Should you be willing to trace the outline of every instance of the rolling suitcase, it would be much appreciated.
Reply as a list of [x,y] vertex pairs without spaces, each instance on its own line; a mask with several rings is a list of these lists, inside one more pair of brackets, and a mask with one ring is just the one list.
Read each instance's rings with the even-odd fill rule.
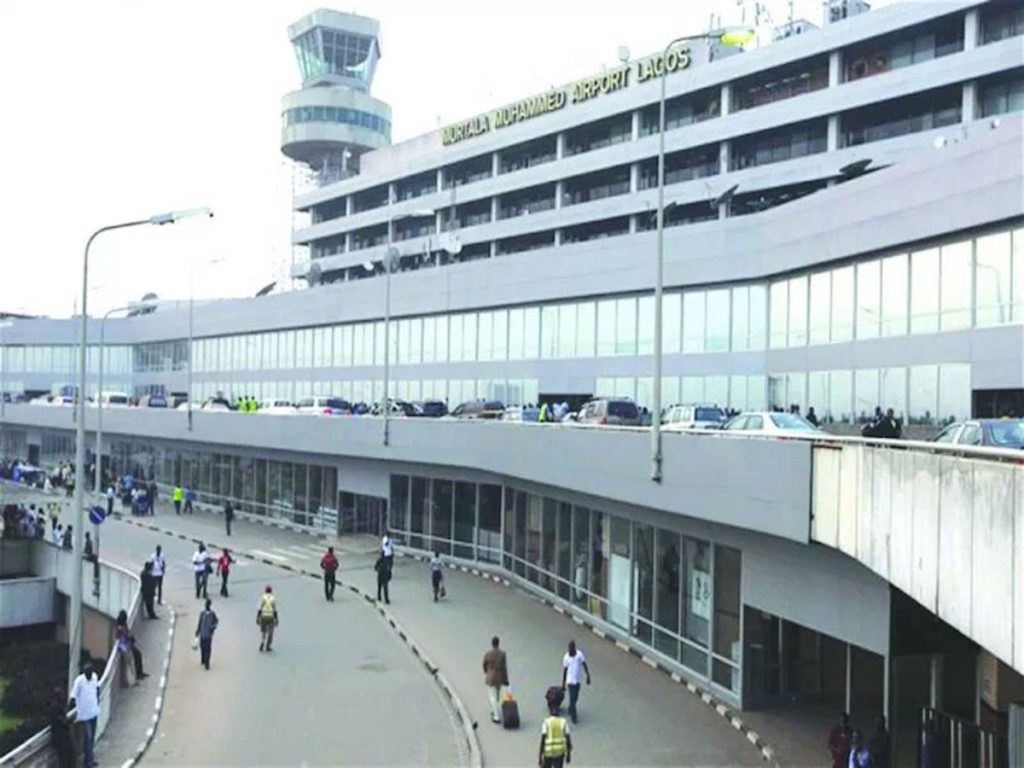
[[520,724],[519,712],[517,702],[507,694],[501,705],[502,721],[504,729],[518,729]]

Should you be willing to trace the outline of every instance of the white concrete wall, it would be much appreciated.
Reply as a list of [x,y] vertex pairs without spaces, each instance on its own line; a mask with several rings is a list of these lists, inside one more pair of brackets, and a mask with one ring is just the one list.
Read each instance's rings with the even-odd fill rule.
[[54,600],[55,582],[52,577],[27,577],[0,581],[0,628],[8,628],[52,623],[55,618]]
[[936,452],[851,443],[814,447],[811,539],[851,555],[1018,671],[1024,671],[1024,587],[1020,576],[1024,558],[1024,468],[1019,461],[998,461]]

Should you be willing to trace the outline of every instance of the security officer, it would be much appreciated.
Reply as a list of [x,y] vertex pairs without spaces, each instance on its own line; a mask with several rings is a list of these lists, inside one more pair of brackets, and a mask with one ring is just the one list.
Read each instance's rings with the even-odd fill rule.
[[568,721],[559,715],[559,702],[549,697],[548,701],[549,715],[543,722],[539,751],[538,765],[542,768],[563,768],[563,765],[571,762],[572,741],[570,736]]
[[279,620],[275,597],[271,586],[267,585],[261,597],[256,619],[261,632],[261,641],[259,651],[271,651],[274,632]]

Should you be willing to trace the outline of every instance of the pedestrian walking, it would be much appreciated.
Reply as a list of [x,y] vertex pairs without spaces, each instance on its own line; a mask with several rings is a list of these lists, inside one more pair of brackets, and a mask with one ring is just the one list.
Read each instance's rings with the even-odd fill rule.
[[276,601],[271,585],[267,585],[260,599],[256,620],[261,632],[261,639],[259,650],[271,652],[274,632],[279,622],[279,616]]
[[194,514],[193,505],[196,498],[195,492],[190,483],[186,488],[184,494],[184,512],[187,514]]
[[83,552],[83,558],[87,561],[91,561],[95,558],[93,544],[90,533],[88,531],[84,533]]
[[328,547],[327,551],[321,560],[320,565],[323,572],[325,600],[330,601],[334,601],[334,594],[336,586],[336,574],[339,567],[339,562],[334,552],[334,547]]
[[70,551],[73,549],[73,526],[69,524],[64,528],[62,536],[61,545],[63,550]]
[[863,738],[860,729],[852,731],[851,744],[846,764],[846,768],[868,768],[872,765],[871,761],[871,757],[868,750],[863,744]]
[[229,596],[228,591],[228,583],[231,565],[236,561],[231,555],[229,550],[225,548],[218,559],[217,566],[217,571],[221,579],[220,595],[225,598]]
[[381,601],[383,593],[383,599],[386,604],[390,604],[389,591],[389,585],[392,575],[392,571],[389,559],[382,553],[378,558],[374,566],[377,576],[377,602]]
[[176,514],[180,516],[184,497],[184,491],[180,484],[176,484],[172,492],[172,499]]
[[51,539],[53,546],[57,547],[61,547],[63,538],[62,526],[58,523],[55,522],[52,530]]
[[491,718],[493,723],[500,724],[502,720],[501,715],[502,687],[507,687],[509,684],[506,652],[500,648],[500,637],[494,636],[491,641],[491,648],[485,652],[482,665],[485,678],[485,684],[491,709]]
[[589,687],[591,683],[591,674],[584,655],[582,651],[578,650],[574,641],[569,641],[567,651],[562,660],[562,690],[568,688],[569,698],[568,713],[574,725],[578,720],[577,706],[581,684],[582,672],[586,673],[586,682]]
[[141,585],[140,590],[147,618],[154,619],[158,618],[153,604],[154,596],[157,586],[157,581],[153,574],[153,561],[146,561],[140,576]]
[[394,553],[394,543],[388,530],[385,530],[381,543],[381,554],[387,561],[389,569],[393,567]]
[[200,542],[196,551],[192,557],[192,562],[194,573],[196,599],[206,599],[208,596],[207,591],[208,577],[212,569],[210,561],[210,557],[207,552],[204,544]]
[[81,732],[81,740],[83,752],[83,768],[95,768],[94,748],[96,727],[99,711],[100,694],[99,679],[91,663],[86,663],[81,674],[77,676],[72,686],[70,697],[75,709],[75,718]]
[[848,757],[852,735],[848,713],[842,712],[840,716],[839,723],[832,728],[829,735],[827,744],[832,761],[832,768],[847,768]]
[[431,577],[433,597],[434,602],[438,601],[439,597],[444,597],[446,593],[443,582],[443,572],[444,564],[438,551],[435,551],[430,563]]
[[224,517],[226,529],[226,535],[231,536],[232,523],[234,519],[235,513],[230,501],[225,502]]
[[219,622],[217,615],[212,609],[212,601],[206,598],[204,610],[199,614],[195,636],[198,640],[201,657],[201,663],[206,670],[210,670],[210,663],[213,637]]
[[115,493],[113,486],[108,486],[106,491],[107,511],[107,517],[112,517],[114,509]]
[[56,755],[58,768],[73,768],[75,764],[75,747],[70,731],[65,698],[61,688],[54,688],[47,704],[47,715],[50,732],[50,743]]
[[151,559],[152,567],[152,575],[155,580],[157,603],[162,605],[162,591],[164,576],[166,569],[166,560],[160,545],[157,545]]
[[571,762],[572,743],[569,726],[565,719],[559,715],[559,703],[549,697],[548,702],[548,716],[542,723],[538,762],[539,768],[563,768],[564,764]]

